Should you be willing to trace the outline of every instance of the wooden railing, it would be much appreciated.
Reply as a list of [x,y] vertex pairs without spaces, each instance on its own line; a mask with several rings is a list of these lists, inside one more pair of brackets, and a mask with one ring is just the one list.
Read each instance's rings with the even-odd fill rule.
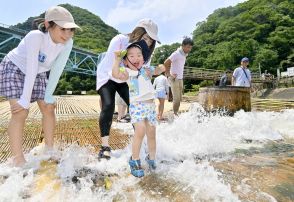
[[[185,67],[184,70],[184,79],[199,80],[211,80],[215,81],[219,80],[224,72],[223,70],[207,69],[203,68],[191,67]],[[271,83],[276,81],[276,79],[272,78],[270,78],[262,79],[259,74],[260,73],[254,72],[251,73],[252,82],[255,83],[262,83],[267,82]],[[228,73],[228,77],[230,78],[232,77],[232,73]]]

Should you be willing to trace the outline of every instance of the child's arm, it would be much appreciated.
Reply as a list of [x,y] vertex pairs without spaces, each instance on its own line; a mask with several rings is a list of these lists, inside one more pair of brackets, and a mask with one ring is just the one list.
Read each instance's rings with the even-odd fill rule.
[[115,54],[114,61],[112,69],[112,76],[117,79],[124,80],[124,81],[128,79],[129,77],[128,73],[125,69],[124,67],[120,67],[121,58],[125,55],[122,55],[125,53],[122,51],[115,51],[114,54]]
[[165,87],[166,93],[168,96],[169,92],[169,83],[166,77],[165,82]]
[[162,64],[159,65],[155,68],[154,75],[159,75],[163,72],[165,72],[165,66]]

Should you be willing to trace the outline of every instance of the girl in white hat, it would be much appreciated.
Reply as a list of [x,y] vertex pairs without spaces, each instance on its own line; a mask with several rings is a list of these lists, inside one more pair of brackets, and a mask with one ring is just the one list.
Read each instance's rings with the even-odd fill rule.
[[[54,111],[55,105],[53,94],[61,74],[65,66],[72,48],[73,42],[72,38],[76,28],[80,28],[75,23],[73,18],[70,12],[64,8],[59,6],[54,6],[46,11],[44,21],[37,27],[40,29],[31,31],[22,39],[18,46],[6,55],[0,64],[0,95],[6,97],[10,103],[11,117],[8,128],[9,141],[13,157],[13,165],[18,167],[23,165],[26,161],[24,157],[22,146],[25,121],[28,115],[30,104],[32,102],[37,101],[39,107],[42,114],[42,125],[45,138],[45,143],[47,151],[52,151],[53,147],[53,139],[55,124],[55,115]],[[47,81],[46,72],[50,71],[49,81]]]

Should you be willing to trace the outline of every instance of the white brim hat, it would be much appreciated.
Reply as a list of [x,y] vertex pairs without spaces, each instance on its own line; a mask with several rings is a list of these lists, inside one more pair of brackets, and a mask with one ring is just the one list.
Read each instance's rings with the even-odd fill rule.
[[136,27],[141,27],[145,29],[147,33],[151,38],[159,43],[161,43],[159,37],[157,36],[158,34],[158,28],[156,23],[155,23],[150,19],[143,19],[139,21]]
[[77,28],[82,29],[80,27],[73,22],[74,23],[65,21],[59,21],[55,20],[54,22],[61,27],[67,29],[73,28]]
[[70,12],[66,9],[60,6],[55,6],[48,9],[45,14],[45,20],[54,22],[61,27],[64,28],[68,29],[73,28],[80,28],[76,23],[75,25],[74,19]]

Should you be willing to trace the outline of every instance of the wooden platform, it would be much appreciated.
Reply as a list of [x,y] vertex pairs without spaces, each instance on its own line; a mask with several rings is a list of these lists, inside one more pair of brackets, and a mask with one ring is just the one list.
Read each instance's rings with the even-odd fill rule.
[[290,100],[274,99],[253,99],[251,98],[252,109],[259,111],[280,111],[288,109],[294,109],[294,100]]
[[[89,96],[85,97],[79,96],[73,96],[71,97],[59,97],[56,108],[57,120],[57,125],[55,135],[55,142],[66,144],[76,143],[82,146],[92,146],[95,150],[99,149],[101,144],[100,131],[98,122],[99,112],[98,96]],[[30,113],[25,126],[23,147],[26,152],[30,151],[34,147],[38,145],[42,141],[43,137],[41,125],[41,115],[35,102],[30,109]],[[7,132],[8,122],[10,117],[9,106],[8,102],[0,102],[0,112],[1,116],[0,121],[0,161],[3,162],[7,160],[11,155]],[[130,141],[130,136],[126,134],[122,134],[119,130],[111,129],[110,136],[110,146],[114,149],[121,149],[127,146]]]

